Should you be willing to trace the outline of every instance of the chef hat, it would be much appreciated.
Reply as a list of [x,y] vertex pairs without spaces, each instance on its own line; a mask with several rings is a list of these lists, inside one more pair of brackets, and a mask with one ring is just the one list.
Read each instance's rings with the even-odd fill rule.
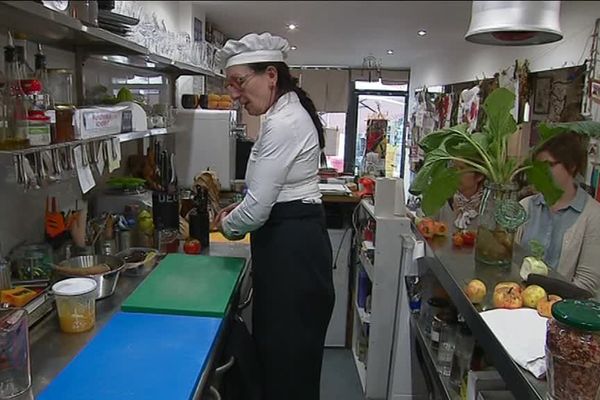
[[264,62],[284,62],[289,48],[289,44],[287,40],[278,36],[273,36],[269,33],[255,34],[257,33],[251,33],[238,40],[228,40],[222,49],[217,52],[216,56],[219,63],[225,68],[236,65]]

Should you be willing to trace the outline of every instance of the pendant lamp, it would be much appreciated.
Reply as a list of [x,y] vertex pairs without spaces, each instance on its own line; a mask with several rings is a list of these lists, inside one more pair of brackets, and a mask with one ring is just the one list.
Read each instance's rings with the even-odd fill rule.
[[563,37],[560,27],[560,1],[473,1],[470,26],[465,38],[466,40],[474,43],[505,46],[518,46],[544,44],[558,41]]

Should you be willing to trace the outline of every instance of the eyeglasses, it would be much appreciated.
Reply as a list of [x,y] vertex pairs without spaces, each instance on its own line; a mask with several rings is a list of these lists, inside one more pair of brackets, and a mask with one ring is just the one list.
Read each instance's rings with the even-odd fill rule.
[[239,91],[243,90],[244,86],[255,74],[255,72],[251,72],[241,77],[236,77],[228,78],[226,82],[225,89],[229,91],[235,90]]

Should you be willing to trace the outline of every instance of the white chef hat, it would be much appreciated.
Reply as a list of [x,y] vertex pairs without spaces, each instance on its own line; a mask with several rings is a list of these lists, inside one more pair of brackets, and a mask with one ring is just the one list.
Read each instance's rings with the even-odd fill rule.
[[218,63],[224,68],[236,65],[264,62],[283,62],[285,59],[289,50],[289,44],[287,40],[281,37],[272,35],[266,32],[261,34],[252,33],[245,36],[239,40],[228,40],[222,49],[219,50],[216,55]]

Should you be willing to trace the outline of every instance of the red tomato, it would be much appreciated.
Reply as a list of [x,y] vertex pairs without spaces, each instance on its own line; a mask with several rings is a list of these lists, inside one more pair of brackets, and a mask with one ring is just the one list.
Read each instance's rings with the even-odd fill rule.
[[463,232],[462,236],[464,245],[467,246],[472,246],[475,244],[476,234],[475,232],[471,231],[465,231],[467,232]]
[[201,245],[199,241],[195,239],[188,239],[184,244],[183,248],[185,253],[188,254],[200,254],[201,250]]

